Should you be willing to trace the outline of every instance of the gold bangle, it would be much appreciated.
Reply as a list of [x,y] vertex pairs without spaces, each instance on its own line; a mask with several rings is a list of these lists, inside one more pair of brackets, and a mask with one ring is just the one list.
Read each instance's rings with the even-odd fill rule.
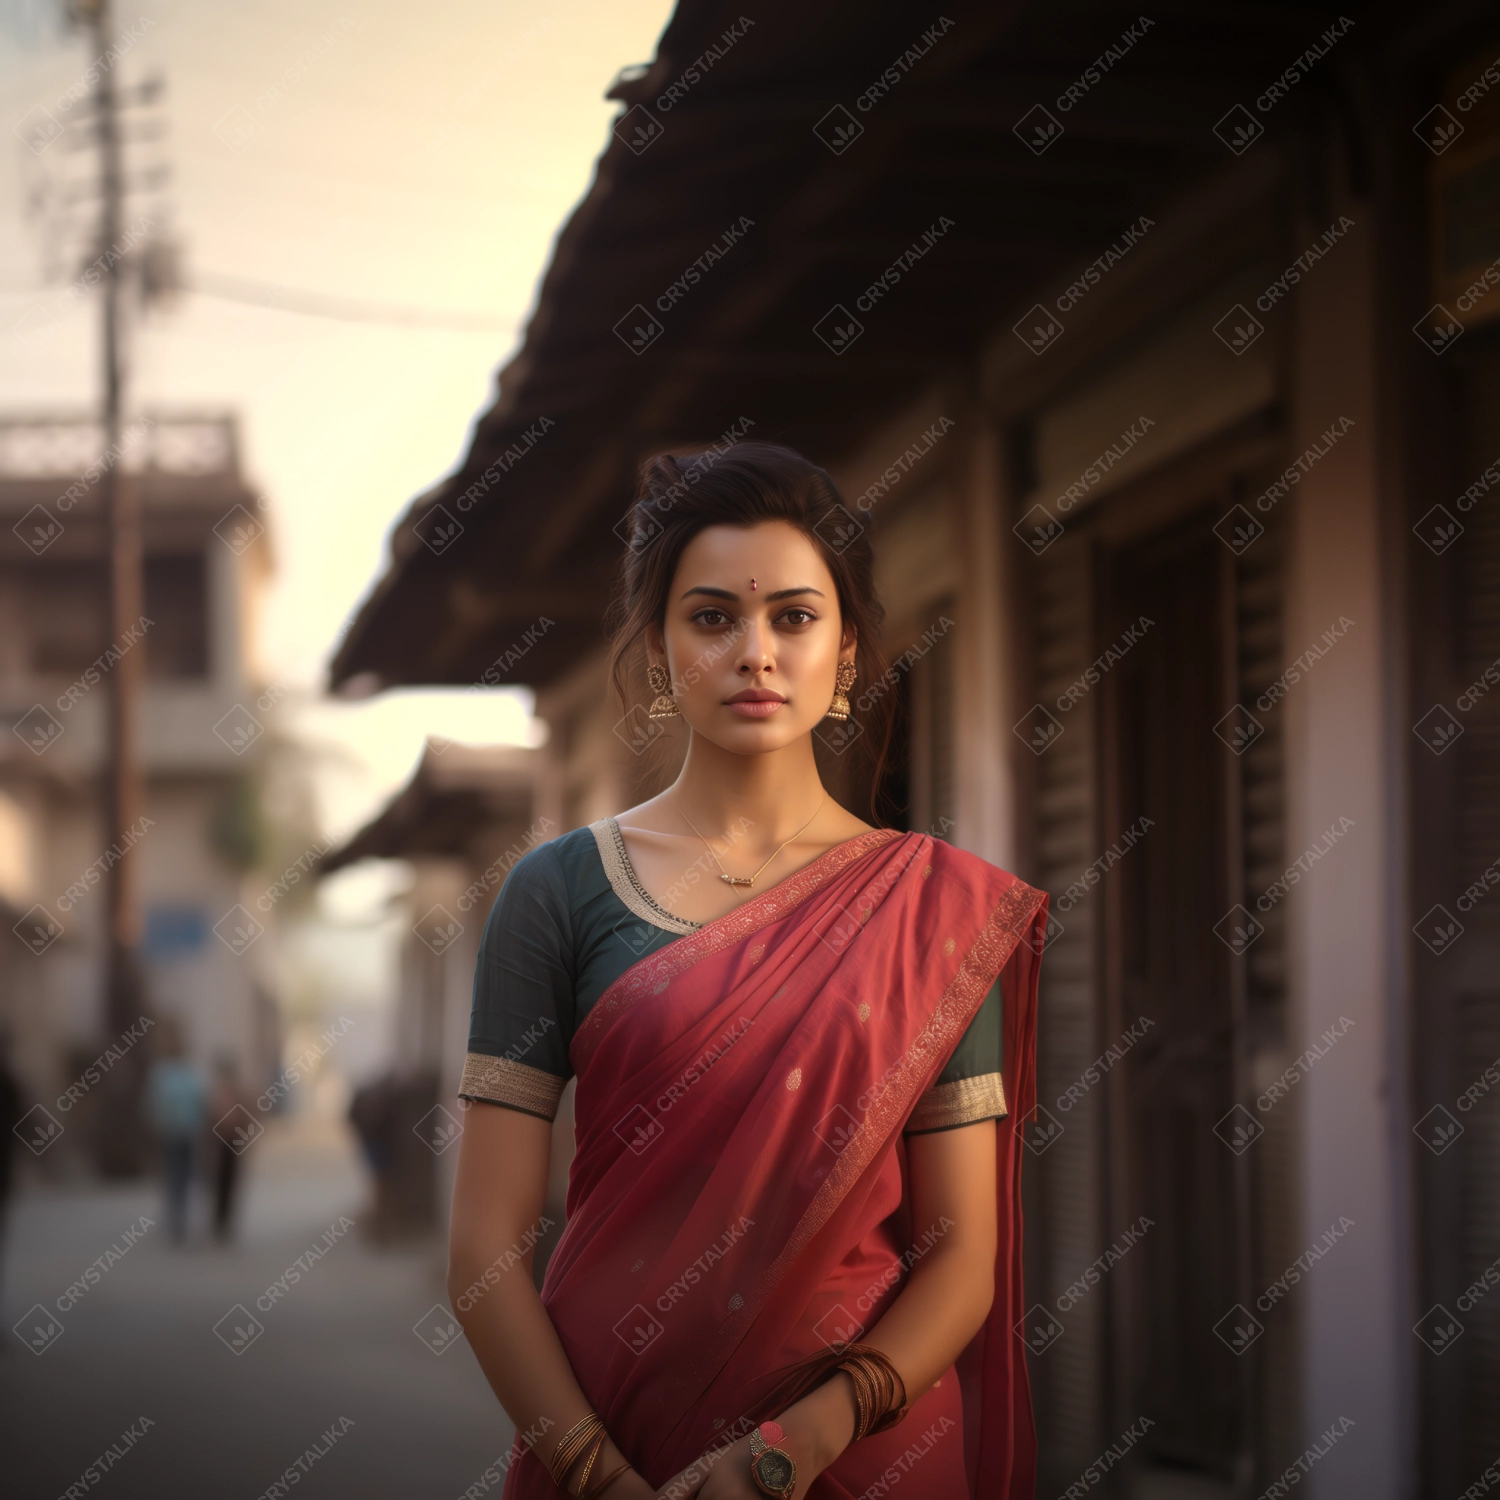
[[601,1422],[599,1431],[594,1437],[592,1446],[580,1476],[577,1494],[580,1500],[588,1495],[590,1477],[608,1436]]
[[567,1476],[595,1434],[604,1430],[604,1423],[597,1413],[591,1411],[563,1435],[548,1462],[549,1473],[556,1488],[565,1490]]
[[883,1352],[868,1345],[854,1344],[847,1347],[843,1357],[835,1367],[849,1374],[854,1391],[856,1411],[855,1429],[851,1442],[888,1429],[903,1420],[910,1408],[903,1379],[889,1358]]
[[585,1500],[593,1500],[604,1492],[610,1484],[627,1470],[631,1468],[631,1463],[627,1460],[602,1477],[595,1488]]

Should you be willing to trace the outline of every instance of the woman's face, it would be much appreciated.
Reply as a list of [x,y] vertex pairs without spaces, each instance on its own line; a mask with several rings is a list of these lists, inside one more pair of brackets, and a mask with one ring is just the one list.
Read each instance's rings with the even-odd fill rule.
[[665,662],[681,714],[694,732],[733,753],[756,754],[778,749],[809,733],[825,714],[834,695],[837,664],[854,658],[855,640],[843,627],[834,579],[813,543],[788,522],[772,521],[745,527],[714,525],[698,533],[683,550],[669,590],[661,635],[648,637],[652,661]]

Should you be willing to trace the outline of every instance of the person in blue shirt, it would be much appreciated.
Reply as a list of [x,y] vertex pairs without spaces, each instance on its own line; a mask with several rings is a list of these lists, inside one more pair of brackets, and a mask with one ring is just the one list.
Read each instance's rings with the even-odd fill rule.
[[167,1220],[172,1238],[179,1244],[185,1239],[195,1148],[204,1126],[207,1101],[206,1089],[200,1072],[186,1056],[180,1029],[173,1021],[163,1021],[159,1034],[159,1055],[152,1064],[147,1081],[147,1103],[150,1120],[161,1144]]

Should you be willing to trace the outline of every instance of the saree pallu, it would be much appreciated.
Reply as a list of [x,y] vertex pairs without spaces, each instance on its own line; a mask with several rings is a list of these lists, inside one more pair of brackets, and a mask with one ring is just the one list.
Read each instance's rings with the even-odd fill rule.
[[[603,994],[574,1036],[576,1147],[567,1196],[567,1225],[548,1266],[541,1296],[583,1390],[634,1467],[655,1486],[775,1413],[776,1375],[797,1360],[859,1338],[873,1327],[946,1226],[911,1224],[903,1125],[954,1049],[998,974],[1002,981],[1006,1117],[997,1121],[999,1229],[994,1302],[986,1323],[950,1370],[897,1427],[854,1444],[801,1495],[830,1500],[903,1492],[927,1500],[1019,1500],[1034,1493],[1035,1442],[1023,1344],[1012,1330],[1022,1313],[1019,1122],[1034,1109],[1035,1000],[1048,898],[1002,870],[928,836],[877,829],[837,846],[785,881],[635,964]],[[513,1500],[551,1500],[558,1494],[538,1457],[517,1444],[504,1493]]]

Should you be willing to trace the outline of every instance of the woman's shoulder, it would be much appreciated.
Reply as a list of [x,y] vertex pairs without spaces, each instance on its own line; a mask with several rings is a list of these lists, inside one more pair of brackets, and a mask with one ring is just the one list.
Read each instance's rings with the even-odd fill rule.
[[516,859],[505,874],[495,906],[496,911],[522,903],[529,905],[539,903],[567,906],[581,884],[587,884],[590,867],[598,864],[597,846],[592,828],[585,826],[560,835],[535,846]]
[[953,878],[992,883],[1003,889],[1014,887],[1023,892],[1035,890],[1013,873],[972,852],[934,836],[910,834],[906,837],[913,842],[913,848],[918,847],[919,841],[927,841],[930,850],[928,858],[936,871]]

